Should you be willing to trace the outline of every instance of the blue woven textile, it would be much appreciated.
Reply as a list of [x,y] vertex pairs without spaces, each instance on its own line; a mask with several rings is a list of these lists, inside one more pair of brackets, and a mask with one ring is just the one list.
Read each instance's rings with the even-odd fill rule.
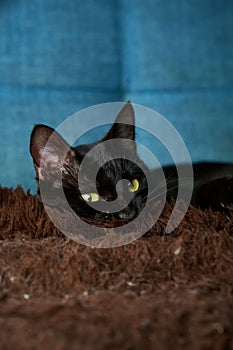
[[[35,189],[34,171],[28,151],[29,135],[35,123],[46,123],[55,127],[68,116],[85,107],[100,103],[127,100],[153,108],[165,116],[178,130],[184,139],[194,161],[205,160],[233,161],[233,47],[232,43],[233,23],[233,2],[226,0],[192,0],[188,1],[136,0],[68,0],[1,0],[0,5],[0,105],[1,111],[0,128],[1,186],[14,186],[21,184],[26,188]],[[168,159],[158,149],[158,156],[162,157],[162,163],[167,163]],[[150,139],[144,140],[144,136],[139,132],[138,141],[150,143]]]

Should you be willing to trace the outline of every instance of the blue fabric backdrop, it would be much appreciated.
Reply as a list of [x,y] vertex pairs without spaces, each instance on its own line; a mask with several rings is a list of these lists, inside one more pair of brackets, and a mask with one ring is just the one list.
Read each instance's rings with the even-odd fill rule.
[[[178,130],[184,139],[194,161],[201,160],[233,161],[233,45],[232,41],[233,25],[233,2],[228,0],[176,0],[165,2],[161,0],[82,0],[0,0],[0,106],[1,110],[0,131],[1,186],[14,186],[21,184],[26,188],[35,189],[34,171],[28,151],[29,135],[35,123],[46,123],[55,127],[68,116],[85,107],[100,103],[127,100],[153,108],[165,116]],[[138,139],[143,141],[144,136],[139,133]],[[164,156],[163,164],[169,160]]]

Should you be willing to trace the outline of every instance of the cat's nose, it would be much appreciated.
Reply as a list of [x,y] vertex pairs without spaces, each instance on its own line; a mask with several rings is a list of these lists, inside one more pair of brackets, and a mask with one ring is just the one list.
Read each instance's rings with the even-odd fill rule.
[[129,208],[125,208],[125,209],[121,211],[117,214],[120,219],[127,220],[132,220],[136,215],[136,214],[135,210]]

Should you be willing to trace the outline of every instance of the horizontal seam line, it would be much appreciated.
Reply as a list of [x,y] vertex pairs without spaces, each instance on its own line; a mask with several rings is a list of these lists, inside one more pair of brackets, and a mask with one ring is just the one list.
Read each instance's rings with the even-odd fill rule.
[[47,86],[34,86],[8,85],[0,84],[0,90],[3,91],[11,90],[32,91],[45,91],[57,92],[55,91],[62,92],[72,92],[95,93],[99,93],[118,94],[119,96],[123,96],[126,94],[139,94],[152,93],[159,94],[166,93],[175,94],[173,93],[181,94],[185,93],[216,92],[233,93],[233,87],[200,87],[174,88],[140,89],[123,89],[119,87],[119,89],[106,88],[84,87],[59,87],[53,86],[55,87]]

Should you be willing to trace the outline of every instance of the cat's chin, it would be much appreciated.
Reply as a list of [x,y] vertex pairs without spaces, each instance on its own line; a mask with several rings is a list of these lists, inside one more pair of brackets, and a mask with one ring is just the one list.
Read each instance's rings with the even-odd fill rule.
[[137,211],[131,208],[127,207],[126,208],[119,212],[114,214],[106,212],[98,212],[94,214],[93,218],[96,220],[108,220],[110,221],[115,220],[119,220],[130,221],[134,219],[137,215]]
[[[95,215],[96,216],[91,218],[85,217],[79,217],[81,220],[93,226],[104,228],[114,228],[123,226],[129,223],[131,220],[122,219],[118,218],[120,217],[107,215],[104,213],[98,213]],[[106,215],[101,215],[101,214],[105,214]]]
[[98,213],[94,214],[93,219],[96,220],[104,220],[111,221],[113,219],[113,215],[109,213],[105,212],[96,212]]

